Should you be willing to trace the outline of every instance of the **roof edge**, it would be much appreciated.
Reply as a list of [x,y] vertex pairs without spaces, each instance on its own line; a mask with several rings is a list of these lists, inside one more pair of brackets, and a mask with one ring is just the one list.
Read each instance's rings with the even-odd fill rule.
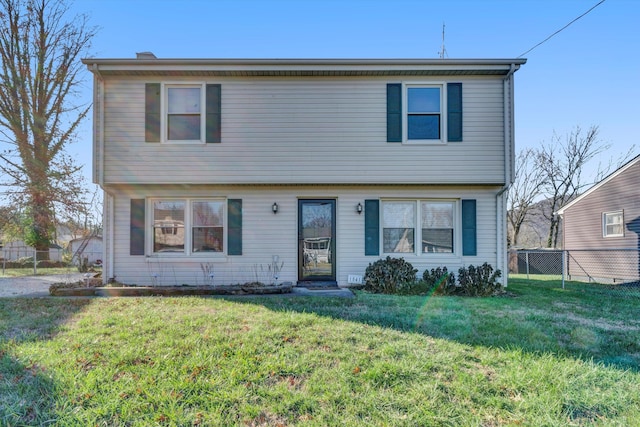
[[484,66],[497,65],[508,66],[512,64],[519,65],[525,64],[527,60],[523,58],[505,59],[447,59],[391,58],[387,59],[381,58],[163,58],[151,59],[121,58],[83,58],[82,62],[87,65],[178,65],[214,66],[219,65],[254,66],[261,66],[274,65],[281,66],[285,65],[316,66],[324,65],[329,66],[369,66],[376,65],[387,66],[391,65],[400,66],[412,65],[435,66]]
[[636,156],[624,164],[604,178],[590,187],[589,189],[577,197],[566,205],[557,210],[555,213],[559,215],[563,215],[566,209],[571,207],[605,184],[612,180],[612,179],[625,171],[635,164],[640,161],[640,155]]

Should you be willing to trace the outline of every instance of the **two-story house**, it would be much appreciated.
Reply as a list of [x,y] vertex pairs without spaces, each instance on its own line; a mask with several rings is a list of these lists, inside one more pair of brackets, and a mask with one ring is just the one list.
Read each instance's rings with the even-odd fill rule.
[[208,276],[214,284],[244,283],[269,274],[275,259],[279,272],[277,281],[348,285],[353,276],[362,276],[369,263],[386,256],[403,257],[421,271],[441,265],[457,272],[458,267],[486,262],[506,272],[505,192],[514,175],[514,75],[525,59],[469,60],[429,59],[161,59],[145,53],[134,59],[83,59],[94,77],[94,181],[104,189],[104,281],[113,278],[123,283],[146,285],[204,284]]

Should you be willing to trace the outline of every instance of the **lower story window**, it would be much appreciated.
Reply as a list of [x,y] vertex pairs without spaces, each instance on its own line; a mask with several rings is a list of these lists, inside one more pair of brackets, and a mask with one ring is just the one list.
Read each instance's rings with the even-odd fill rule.
[[[384,253],[416,253],[418,247],[420,253],[454,253],[455,231],[455,222],[456,202],[444,200],[414,200],[410,201],[382,201],[382,227],[383,249]],[[420,218],[420,228],[417,227],[416,218]]]
[[443,202],[423,201],[421,205],[422,231],[422,253],[454,253],[454,202]]
[[415,252],[415,202],[397,202],[383,202],[383,249],[385,253],[411,253]]
[[177,253],[188,254],[206,252],[224,252],[224,240],[225,204],[224,200],[204,199],[191,200],[187,199],[166,199],[153,201],[153,253]]
[[623,211],[617,212],[603,213],[603,237],[620,237],[624,235],[624,228]]

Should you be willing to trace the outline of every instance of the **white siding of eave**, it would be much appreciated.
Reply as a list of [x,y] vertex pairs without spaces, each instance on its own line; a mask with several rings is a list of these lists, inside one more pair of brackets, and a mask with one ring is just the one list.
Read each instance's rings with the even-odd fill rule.
[[[424,269],[445,266],[456,273],[459,267],[471,264],[478,265],[486,261],[496,267],[496,241],[495,188],[446,188],[430,187],[412,188],[395,186],[375,187],[364,186],[348,187],[260,187],[256,188],[220,187],[212,186],[186,192],[176,187],[147,189],[139,187],[125,191],[115,191],[116,196],[115,211],[116,215],[114,235],[116,239],[115,272],[116,279],[131,284],[151,284],[152,275],[157,274],[162,285],[188,284],[201,284],[205,281],[200,267],[208,261],[185,260],[150,262],[144,256],[129,256],[129,210],[131,198],[158,197],[192,197],[217,196],[243,199],[243,256],[229,256],[219,262],[211,259],[216,283],[236,283],[255,279],[254,270],[268,267],[273,255],[278,255],[284,266],[280,276],[281,281],[297,281],[297,210],[299,198],[337,198],[337,281],[342,286],[346,286],[348,274],[363,274],[368,264],[386,255],[364,256],[364,214],[358,215],[355,210],[356,205],[366,199],[391,198],[448,198],[477,200],[477,226],[478,256],[470,257],[442,254],[416,255],[398,254],[414,264],[421,276]],[[458,216],[457,223],[456,247],[461,248],[460,220]],[[279,210],[275,216],[271,211],[271,205],[278,202]]]
[[207,183],[213,182],[230,183],[297,183],[303,180],[308,183],[342,182],[363,183],[431,183],[502,182],[504,178],[504,150],[502,89],[501,80],[479,79],[464,80],[464,142],[430,145],[405,145],[386,142],[386,80],[307,80],[281,81],[223,80],[222,144],[176,145],[144,143],[144,80],[112,81],[108,83],[105,138],[106,181],[110,183],[138,182]]

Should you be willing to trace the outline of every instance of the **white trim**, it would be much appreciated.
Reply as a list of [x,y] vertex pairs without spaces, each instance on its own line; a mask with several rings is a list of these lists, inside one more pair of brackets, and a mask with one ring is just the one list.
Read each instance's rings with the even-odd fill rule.
[[[148,258],[154,258],[168,260],[177,259],[184,260],[213,261],[215,259],[226,259],[228,246],[228,220],[227,205],[228,199],[225,197],[177,197],[150,197],[146,199],[147,212],[146,216],[145,235],[145,252]],[[193,221],[192,217],[193,209],[193,203],[197,201],[213,201],[222,203],[223,209],[223,243],[221,252],[194,252],[192,239]],[[181,252],[154,252],[155,223],[154,212],[154,202],[158,201],[177,201],[184,202],[184,221],[183,225],[184,233],[184,250]]]
[[[161,82],[161,143],[166,144],[205,144],[206,126],[206,84],[203,82]],[[168,137],[168,91],[172,88],[198,88],[200,91],[200,140],[170,140]]]
[[[624,218],[624,210],[615,210],[617,211],[602,212],[602,238],[610,238],[623,237],[625,236],[624,225],[625,225]],[[622,233],[618,234],[607,234],[607,225],[606,220],[607,216],[612,216],[614,215],[621,215],[621,219],[620,224],[622,231]],[[616,223],[611,225],[617,225]]]
[[[462,249],[462,230],[461,199],[455,198],[434,198],[410,198],[404,199],[380,198],[379,225],[379,243],[380,253],[383,255],[397,256],[401,255],[421,257],[442,257],[449,256],[460,257]],[[426,202],[443,203],[451,203],[453,206],[453,252],[424,252],[422,248],[422,209],[421,205]],[[384,203],[395,203],[412,203],[414,207],[414,231],[413,252],[385,252],[384,247]]]
[[[447,109],[447,84],[443,81],[411,81],[411,82],[402,82],[402,143],[412,145],[437,145],[446,144],[448,139],[447,130],[447,117],[446,113]],[[409,114],[408,109],[409,88],[436,88],[440,89],[440,139],[408,139],[409,130],[408,119]]]

